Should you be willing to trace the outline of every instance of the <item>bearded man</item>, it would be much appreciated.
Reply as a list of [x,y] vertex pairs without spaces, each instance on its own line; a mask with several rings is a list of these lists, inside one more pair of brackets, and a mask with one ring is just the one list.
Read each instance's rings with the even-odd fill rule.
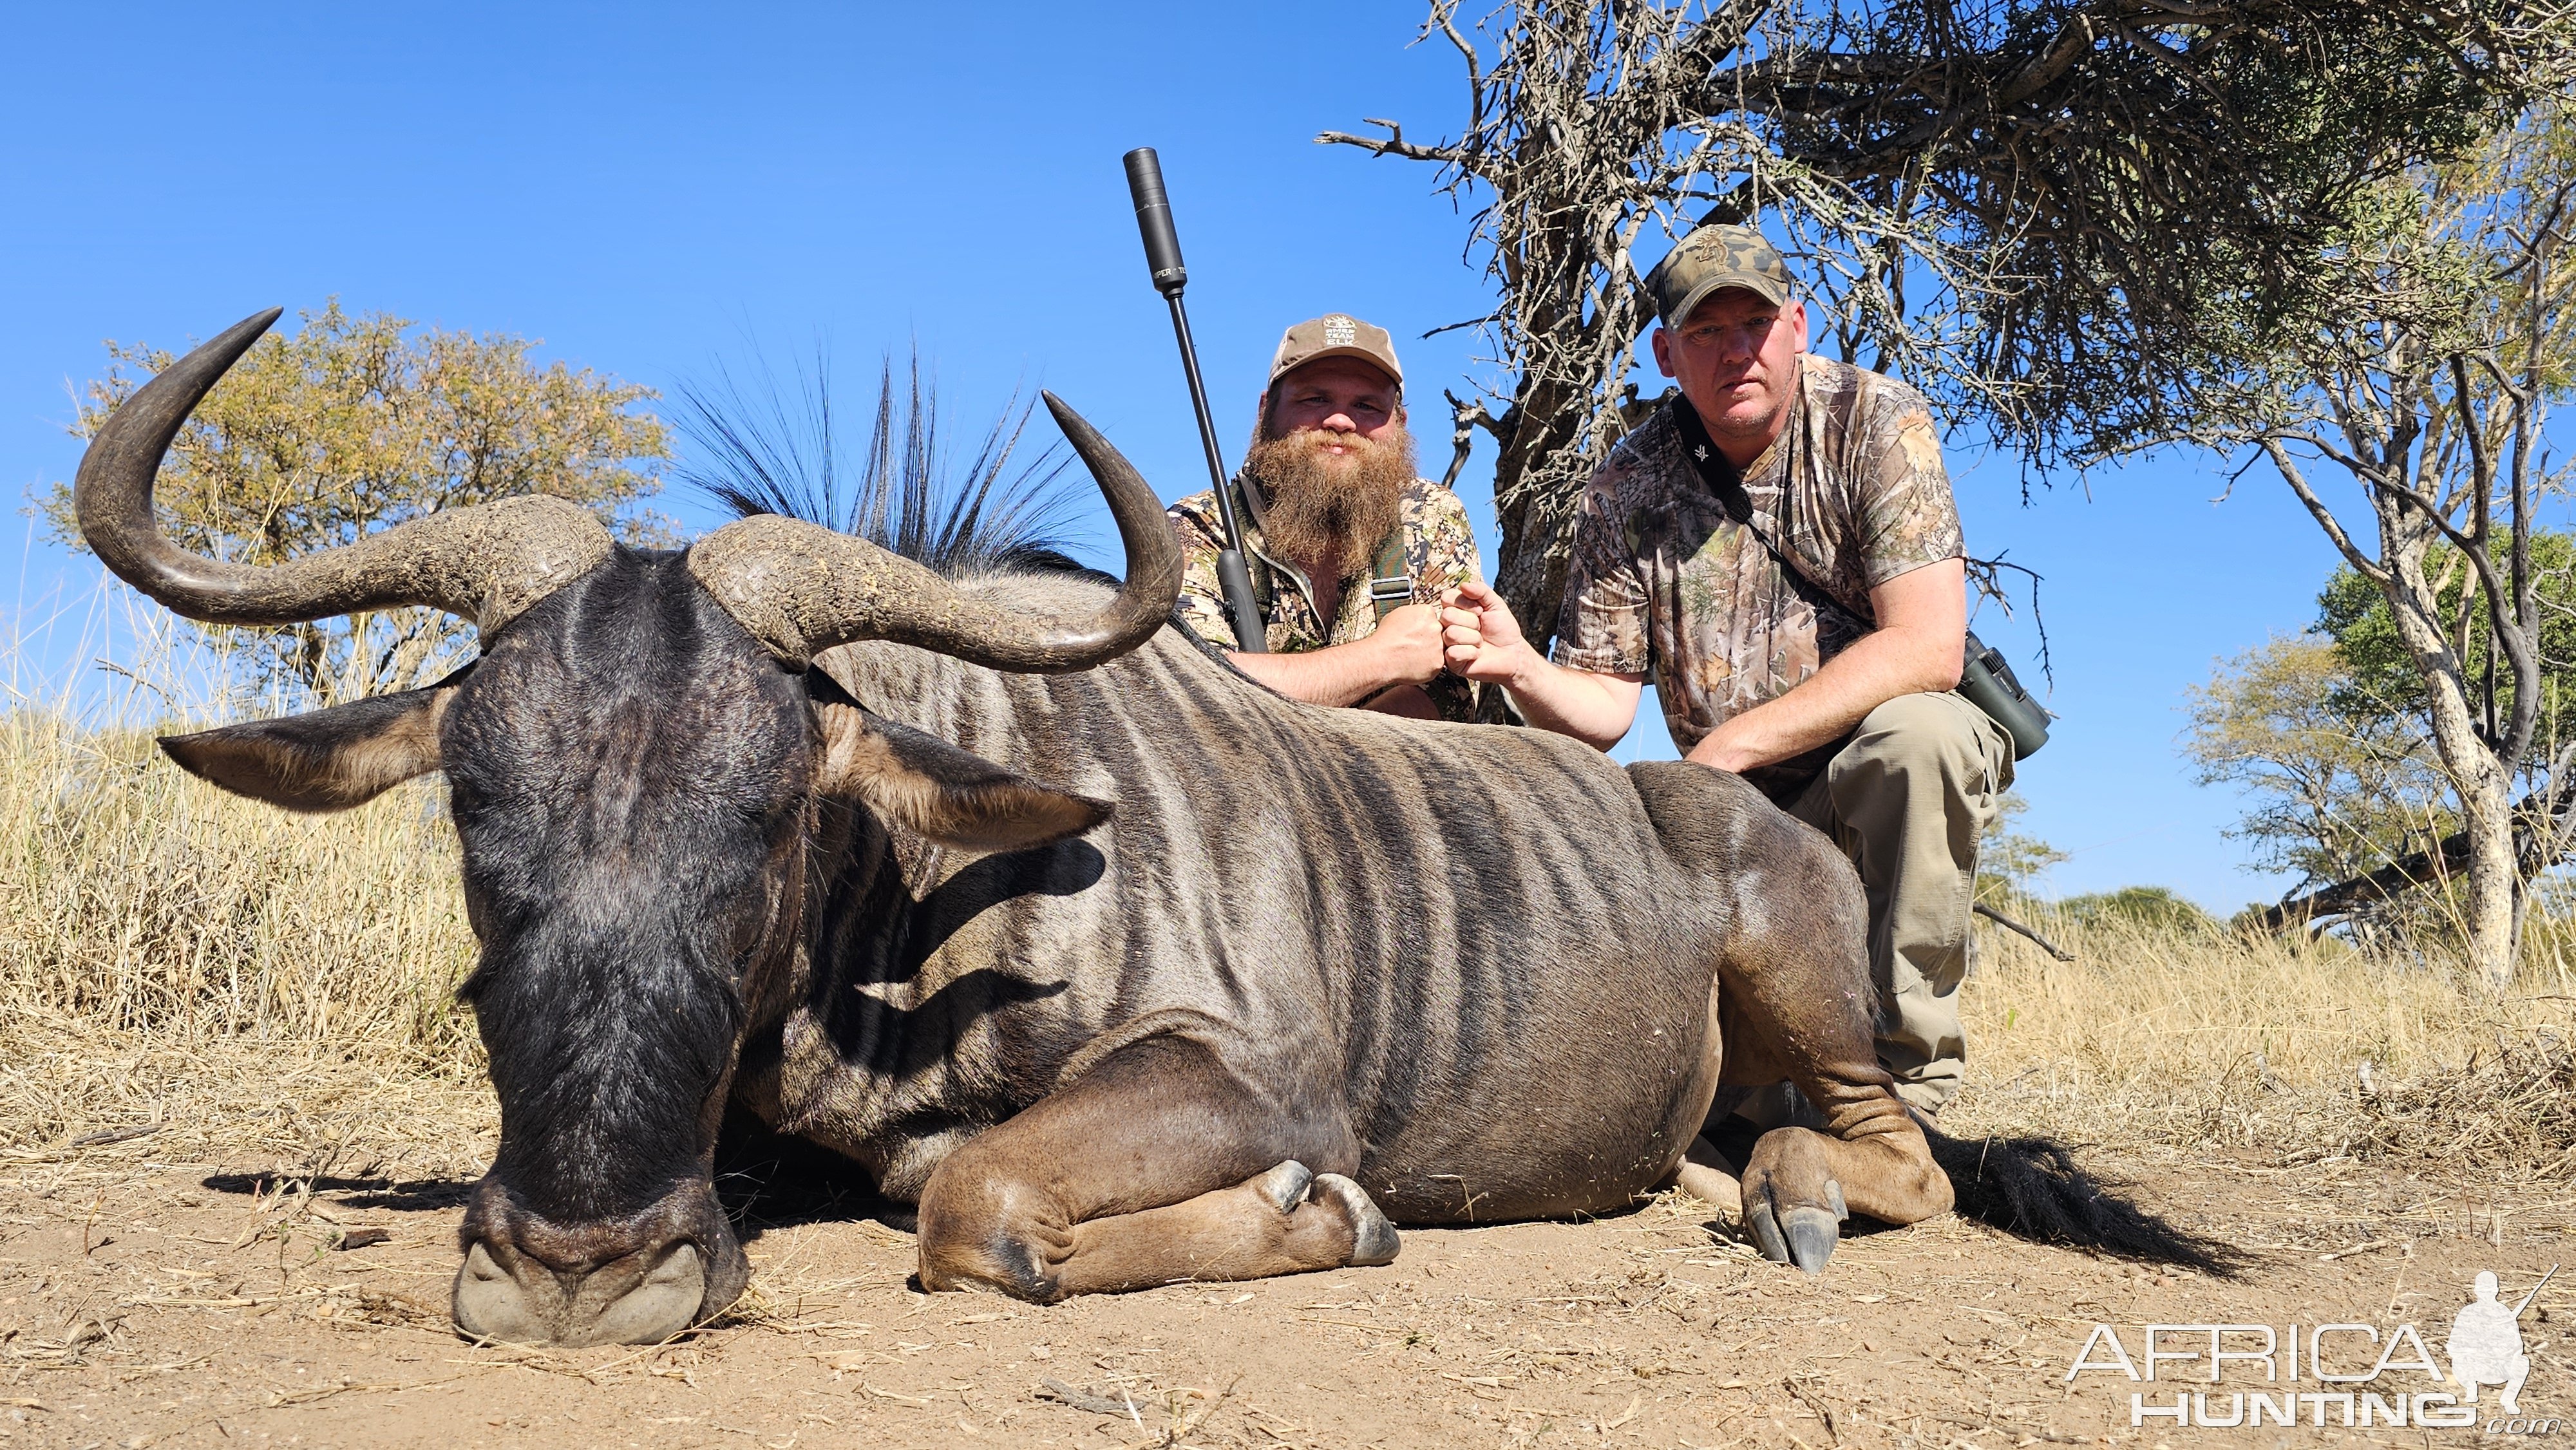
[[[1269,652],[1227,654],[1245,673],[1291,698],[1324,705],[1351,705],[1419,718],[1472,719],[1474,686],[1446,670],[1438,607],[1444,594],[1478,582],[1481,569],[1462,502],[1446,486],[1417,477],[1413,444],[1405,425],[1401,369],[1387,331],[1343,314],[1329,314],[1288,328],[1274,356],[1246,464],[1230,485]],[[1178,612],[1204,641],[1234,640],[1215,562],[1226,544],[1213,489],[1168,507],[1187,561]]]

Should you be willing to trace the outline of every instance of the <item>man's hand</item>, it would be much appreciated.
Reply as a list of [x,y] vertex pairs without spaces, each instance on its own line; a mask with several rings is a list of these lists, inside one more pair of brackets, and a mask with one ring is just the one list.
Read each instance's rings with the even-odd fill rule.
[[1381,619],[1376,630],[1356,643],[1371,650],[1384,684],[1427,685],[1443,670],[1442,611],[1432,604],[1408,604],[1394,609]]
[[1372,634],[1352,642],[1298,653],[1228,653],[1228,658],[1245,673],[1292,698],[1329,706],[1355,705],[1396,687],[1420,687],[1437,678],[1443,667],[1439,608],[1427,603],[1391,609]]
[[1509,685],[1516,676],[1527,674],[1536,657],[1505,601],[1486,584],[1473,581],[1444,593],[1439,613],[1446,665],[1455,673],[1472,680]]
[[1507,689],[1516,708],[1531,725],[1565,734],[1604,750],[1618,743],[1632,723],[1642,689],[1643,675],[1598,674],[1560,667],[1541,657],[1527,639],[1503,598],[1483,582],[1472,581],[1444,594],[1441,615],[1447,665],[1454,674]]
[[1964,563],[1956,558],[1909,571],[1874,588],[1869,595],[1878,625],[1789,691],[1727,720],[1698,743],[1687,758],[1714,768],[1738,772],[1788,759],[1841,737],[1881,704],[1908,693],[1949,691],[1959,681],[1966,619]]

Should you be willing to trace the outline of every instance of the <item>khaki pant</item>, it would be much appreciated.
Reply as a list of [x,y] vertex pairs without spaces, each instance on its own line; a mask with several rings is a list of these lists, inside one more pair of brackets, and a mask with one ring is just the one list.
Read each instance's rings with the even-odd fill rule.
[[[2008,736],[1981,711],[1955,693],[1918,693],[1890,700],[1867,715],[1847,745],[1787,809],[1834,840],[1859,871],[1870,913],[1869,953],[1881,1003],[1877,1055],[1896,1078],[1898,1094],[1913,1107],[1935,1112],[1958,1092],[1963,1080],[1965,1045],[1956,998],[1965,972],[1978,845],[2014,772]],[[1734,1111],[1768,1127],[1797,1117],[1797,1094],[1784,1086],[1755,1093]]]

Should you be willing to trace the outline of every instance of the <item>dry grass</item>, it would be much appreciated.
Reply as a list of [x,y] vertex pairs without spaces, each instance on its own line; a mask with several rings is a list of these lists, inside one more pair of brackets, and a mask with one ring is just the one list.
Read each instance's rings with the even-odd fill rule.
[[1961,1103],[1961,1120],[1981,1129],[2050,1132],[2076,1141],[2251,1148],[2288,1157],[2371,1156],[2447,1157],[2480,1173],[2563,1173],[2576,1156],[2576,1079],[2568,1045],[2576,1042],[2576,986],[2554,953],[2527,967],[2508,995],[2491,996],[2454,963],[2432,958],[2399,963],[2363,956],[2336,942],[2251,938],[2224,932],[2113,921],[2087,926],[2063,919],[2038,923],[2079,959],[2057,963],[2018,938],[1980,926],[1979,965],[1962,992],[1977,1085]]
[[332,1044],[434,1064],[459,1062],[471,1031],[448,1002],[473,953],[457,883],[454,842],[435,786],[403,787],[357,811],[303,817],[228,795],[182,774],[141,733],[87,733],[34,711],[0,717],[0,871],[11,885],[0,909],[9,958],[0,972],[0,997],[11,1010],[183,1037],[244,1035]]
[[451,840],[434,788],[408,787],[346,815],[304,818],[226,795],[177,771],[142,732],[82,730],[58,711],[30,707],[0,715],[0,1088],[0,1147],[41,1144],[130,1117],[134,1092],[183,1080],[192,1059],[261,1074],[308,1060],[349,1061],[379,1075],[461,1081],[476,1075],[479,1048],[451,993],[472,961]]

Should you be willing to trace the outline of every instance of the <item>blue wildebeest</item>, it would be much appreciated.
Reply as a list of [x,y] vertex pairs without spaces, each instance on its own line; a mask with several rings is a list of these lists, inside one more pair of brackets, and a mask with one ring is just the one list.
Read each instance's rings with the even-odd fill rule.
[[477,1015],[502,1113],[501,1147],[466,1211],[452,1314],[465,1333],[550,1344],[657,1341],[733,1303],[749,1267],[710,1181],[719,1120],[729,1102],[850,1160],[889,1198],[918,1205],[920,1280],[934,1290],[976,1285],[1029,1299],[1387,1262],[1401,1224],[1482,1221],[1615,1210],[1672,1175],[1723,1083],[1796,1082],[1824,1123],[1762,1135],[1741,1178],[1748,1222],[1768,1256],[1820,1270],[1848,1211],[1903,1225],[1953,1206],[1952,1164],[1973,1209],[2043,1237],[2190,1259],[2209,1247],[2098,1191],[2052,1144],[1928,1141],[1875,1061],[1861,891],[1834,849],[1733,777],[1676,761],[1621,768],[1573,741],[1533,731],[1433,725],[1286,701],[1167,624],[1180,558],[1151,490],[1102,438],[1050,397],[1049,406],[1108,499],[1130,561],[1125,584],[1067,572],[950,579],[862,540],[788,517],[746,517],[675,553],[625,549],[581,506],[536,496],[433,515],[269,569],[193,557],[160,535],[150,500],[160,458],[192,406],[277,315],[267,312],[204,344],[132,396],[98,432],[76,478],[81,531],[115,573],[189,619],[260,626],[409,603],[473,618],[482,656],[433,688],[164,740],[178,763],[225,788],[307,812],[349,807],[411,776],[445,771],[480,964],[461,991]]

